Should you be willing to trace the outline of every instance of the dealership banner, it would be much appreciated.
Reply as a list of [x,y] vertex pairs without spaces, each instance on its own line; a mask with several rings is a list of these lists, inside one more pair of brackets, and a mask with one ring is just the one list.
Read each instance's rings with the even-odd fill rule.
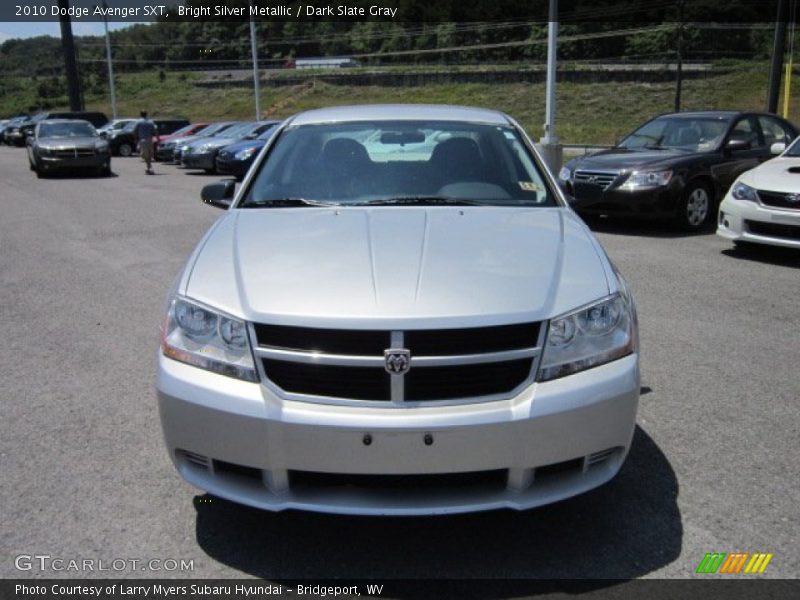
[[85,600],[92,599],[115,600],[191,599],[200,600],[273,600],[279,598],[287,600],[329,598],[343,599],[362,598],[444,599],[475,600],[534,597],[547,600],[574,599],[576,595],[599,600],[627,600],[631,598],[646,598],[650,600],[666,600],[701,597],[705,600],[780,600],[800,597],[800,580],[748,579],[616,580],[526,580],[522,579],[404,580],[288,580],[218,579],[214,580],[168,579],[159,580],[99,579],[22,579],[0,581],[0,599],[5,600]]
[[[368,21],[400,24],[473,21],[490,22],[529,21],[548,22],[549,0],[494,0],[477,4],[458,0],[343,0],[336,1],[314,0],[289,1],[271,0],[3,0],[0,4],[0,22],[22,22],[55,21],[67,18],[75,22],[97,22],[105,20],[113,22],[142,23],[160,21],[300,21],[305,22]],[[562,22],[639,22],[643,23],[708,21],[733,23],[766,22],[790,18],[788,11],[778,14],[779,0],[705,0],[683,3],[646,0],[558,0],[558,19]]]

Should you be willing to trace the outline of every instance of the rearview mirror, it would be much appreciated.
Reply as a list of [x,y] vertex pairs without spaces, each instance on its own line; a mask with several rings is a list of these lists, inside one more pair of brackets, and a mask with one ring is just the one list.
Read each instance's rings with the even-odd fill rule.
[[786,144],[781,142],[775,142],[770,147],[770,153],[773,155],[779,155],[784,152],[786,148]]
[[201,198],[203,202],[218,208],[227,209],[230,207],[234,196],[235,186],[235,180],[229,179],[206,185],[202,189],[201,194]]
[[426,138],[424,132],[417,130],[418,131],[383,132],[380,139],[382,144],[395,144],[402,145],[414,143],[424,143]]

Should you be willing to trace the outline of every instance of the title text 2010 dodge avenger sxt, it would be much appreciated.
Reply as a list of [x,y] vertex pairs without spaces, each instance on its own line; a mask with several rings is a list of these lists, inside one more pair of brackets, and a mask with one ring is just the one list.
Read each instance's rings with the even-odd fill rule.
[[628,287],[589,230],[567,206],[521,128],[506,115],[489,110],[435,106],[358,106],[309,111],[287,120],[260,155],[234,199],[234,182],[214,183],[203,190],[205,202],[230,208],[211,228],[194,251],[170,295],[158,363],[158,396],[166,446],[181,476],[199,488],[240,503],[271,510],[296,509],[359,514],[433,514],[504,508],[525,509],[585,492],[614,477],[631,444],[639,393],[636,313]]

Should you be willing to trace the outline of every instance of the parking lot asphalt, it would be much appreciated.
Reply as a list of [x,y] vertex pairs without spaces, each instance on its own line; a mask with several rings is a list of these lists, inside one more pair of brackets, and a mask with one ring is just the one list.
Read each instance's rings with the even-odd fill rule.
[[[198,201],[201,186],[218,179],[156,164],[156,176],[146,176],[139,158],[114,159],[112,178],[65,177],[37,180],[22,149],[0,147],[0,459],[3,471],[0,489],[0,576],[259,577],[275,580],[310,577],[509,578],[691,578],[706,552],[773,552],[765,577],[796,577],[800,571],[798,524],[800,443],[800,253],[768,248],[742,254],[712,233],[684,236],[664,226],[600,221],[593,225],[611,257],[630,282],[638,304],[641,333],[642,394],[633,448],[619,477],[596,491],[558,504],[521,513],[507,511],[432,518],[365,518],[295,512],[272,514],[235,505],[198,492],[178,478],[163,447],[154,389],[155,360],[166,291],[196,242],[221,212]],[[194,571],[18,571],[14,557],[37,554],[66,559],[193,559]]]

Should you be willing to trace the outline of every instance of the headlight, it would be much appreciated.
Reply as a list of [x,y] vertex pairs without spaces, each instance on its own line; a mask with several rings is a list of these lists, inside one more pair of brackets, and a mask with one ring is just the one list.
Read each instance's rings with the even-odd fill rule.
[[562,167],[558,175],[559,180],[564,181],[569,181],[571,178],[571,171],[568,167],[564,166],[565,167]]
[[246,324],[242,321],[181,297],[176,297],[170,304],[164,326],[161,346],[164,356],[220,374],[252,382],[258,381],[248,338]]
[[672,177],[673,171],[668,170],[662,171],[642,171],[644,172],[633,171],[625,182],[621,187],[629,189],[652,188],[666,186]]
[[237,160],[245,160],[249,158],[255,154],[259,149],[255,147],[251,147],[253,148],[248,148],[240,151],[235,154],[234,157]]
[[208,144],[201,145],[196,151],[196,152],[201,153],[207,153],[217,148],[218,147],[217,145],[212,143],[208,143]]
[[96,142],[94,147],[97,152],[104,152],[108,151],[108,143],[104,141],[100,141]]
[[731,193],[732,197],[738,200],[744,200],[756,202],[757,200],[756,190],[753,188],[741,182],[736,182],[731,189]]
[[48,148],[38,147],[38,153],[42,156],[49,156],[53,155],[54,151],[52,149]]
[[620,292],[575,311],[551,320],[537,380],[546,381],[558,378],[601,365],[630,354],[635,351],[637,335],[635,311],[629,291],[623,279],[619,276],[621,288]]

